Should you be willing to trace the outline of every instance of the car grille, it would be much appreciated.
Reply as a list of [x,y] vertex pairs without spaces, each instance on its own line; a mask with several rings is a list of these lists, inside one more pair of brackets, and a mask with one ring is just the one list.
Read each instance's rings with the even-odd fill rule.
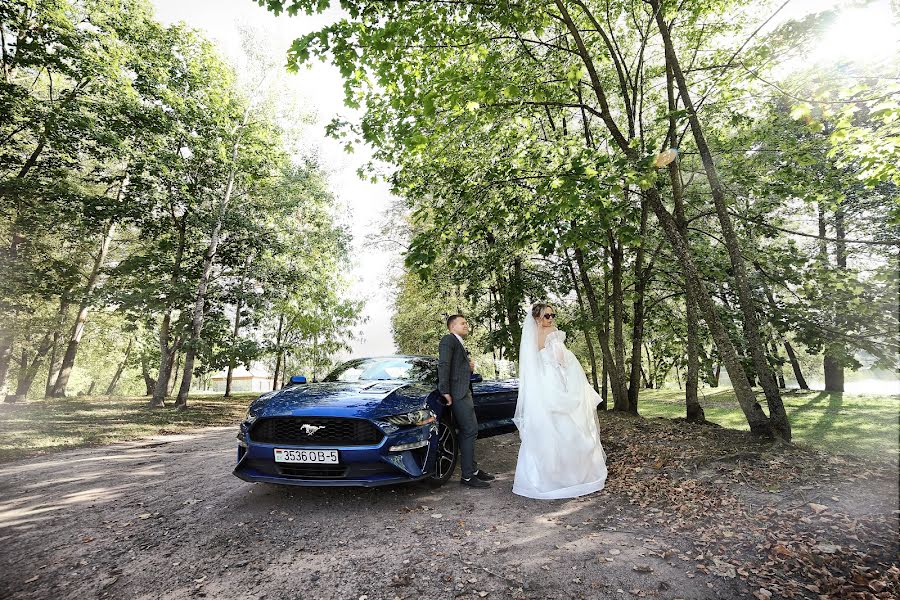
[[289,477],[293,477],[307,479],[337,479],[346,477],[348,466],[336,465],[293,465],[291,466],[280,466],[279,469],[281,475]]
[[[301,446],[353,446],[376,445],[384,438],[383,432],[370,422],[363,419],[323,417],[277,417],[257,420],[250,433],[251,440],[262,443]],[[302,428],[306,425],[322,428],[309,434]]]

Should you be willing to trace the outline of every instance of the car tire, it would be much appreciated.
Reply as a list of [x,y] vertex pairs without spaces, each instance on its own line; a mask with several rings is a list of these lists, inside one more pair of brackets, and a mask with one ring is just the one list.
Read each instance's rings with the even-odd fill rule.
[[426,481],[431,487],[439,487],[445,484],[452,476],[458,462],[459,452],[456,430],[449,419],[444,418],[438,421],[437,434],[437,454],[432,474]]

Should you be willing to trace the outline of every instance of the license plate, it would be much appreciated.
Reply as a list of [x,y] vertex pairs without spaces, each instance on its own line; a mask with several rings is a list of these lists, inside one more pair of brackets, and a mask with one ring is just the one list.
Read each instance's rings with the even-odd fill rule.
[[330,464],[338,464],[338,450],[309,450],[287,449],[280,449],[276,448],[274,451],[274,461],[280,463],[307,463]]

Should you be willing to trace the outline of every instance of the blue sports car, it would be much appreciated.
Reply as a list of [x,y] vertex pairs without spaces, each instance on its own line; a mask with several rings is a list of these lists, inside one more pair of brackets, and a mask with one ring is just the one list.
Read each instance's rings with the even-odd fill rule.
[[[437,359],[423,356],[391,356],[352,360],[339,366],[320,383],[307,383],[303,377],[294,377],[284,389],[263,395],[252,402],[238,434],[239,444],[234,474],[245,481],[310,486],[373,486],[423,480],[437,487],[449,480],[456,466],[458,451],[452,413],[437,391]],[[481,438],[515,430],[512,420],[517,398],[517,380],[485,381],[477,374],[472,376],[473,396]]]

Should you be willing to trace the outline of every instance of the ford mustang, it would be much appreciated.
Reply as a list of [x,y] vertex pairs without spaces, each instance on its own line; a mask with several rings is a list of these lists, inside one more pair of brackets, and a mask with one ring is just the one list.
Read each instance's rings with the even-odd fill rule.
[[[320,383],[307,383],[303,377],[293,376],[289,385],[278,391],[265,394],[252,402],[238,434],[239,443],[234,474],[245,481],[308,486],[374,486],[421,480],[438,487],[450,479],[459,458],[451,410],[437,391],[437,361],[434,357],[414,356],[390,356],[352,360],[339,366]],[[479,425],[479,438],[515,430],[512,420],[517,398],[517,380],[485,381],[477,374],[472,377],[473,398]]]

